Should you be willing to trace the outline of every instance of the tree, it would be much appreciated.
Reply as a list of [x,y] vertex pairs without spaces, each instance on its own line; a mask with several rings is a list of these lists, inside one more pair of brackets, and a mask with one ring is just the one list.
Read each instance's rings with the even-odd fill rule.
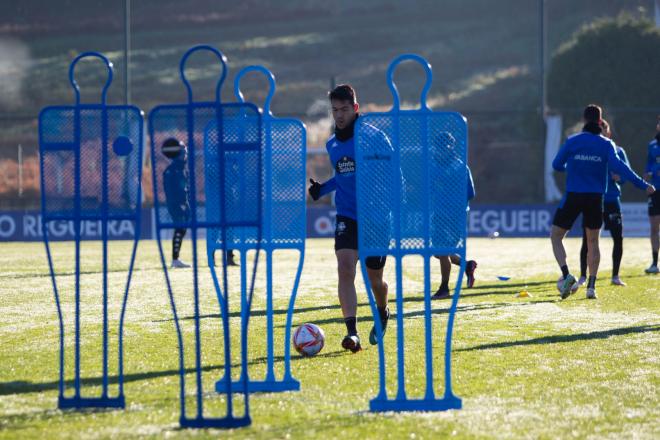
[[[551,109],[562,114],[565,126],[570,126],[579,121],[583,107],[591,102],[604,106],[604,117],[613,124],[615,142],[627,149],[633,168],[642,173],[646,154],[646,146],[655,133],[656,118],[660,111],[660,31],[649,20],[638,20],[626,15],[622,15],[614,19],[600,19],[582,28],[561,46],[553,56],[548,76],[548,102]],[[641,194],[631,192],[632,198],[641,200]]]

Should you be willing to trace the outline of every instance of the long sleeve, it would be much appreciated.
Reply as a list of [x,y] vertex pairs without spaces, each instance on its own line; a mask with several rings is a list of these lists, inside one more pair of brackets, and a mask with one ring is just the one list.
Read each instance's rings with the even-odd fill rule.
[[568,142],[565,142],[561,147],[553,161],[552,165],[553,169],[557,171],[562,172],[566,170],[566,165],[568,158]]
[[473,199],[476,196],[474,184],[471,172],[469,166],[466,166],[467,170],[467,185],[468,193],[467,195],[468,201]]
[[608,166],[617,174],[627,181],[629,181],[639,189],[645,190],[648,185],[645,181],[632,170],[627,163],[621,160],[616,153],[613,144],[612,148],[608,150]]
[[336,182],[335,177],[334,177],[325,182],[325,183],[321,184],[320,197],[322,197],[336,190],[337,186]]
[[647,174],[651,175],[653,172],[654,159],[652,153],[652,144],[648,146],[648,151],[646,164],[645,171]]
[[[630,163],[624,149],[622,148],[618,150],[618,155],[624,163],[630,167]],[[618,181],[619,185],[623,185],[626,181],[626,179],[622,176],[620,176],[621,178],[619,182]]]

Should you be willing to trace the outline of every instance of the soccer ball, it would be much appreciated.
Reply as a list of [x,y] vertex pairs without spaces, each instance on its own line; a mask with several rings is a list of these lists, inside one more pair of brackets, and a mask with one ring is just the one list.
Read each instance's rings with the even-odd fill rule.
[[315,324],[306,323],[299,326],[294,333],[292,342],[297,352],[304,356],[313,356],[320,352],[324,345],[325,337],[323,330]]

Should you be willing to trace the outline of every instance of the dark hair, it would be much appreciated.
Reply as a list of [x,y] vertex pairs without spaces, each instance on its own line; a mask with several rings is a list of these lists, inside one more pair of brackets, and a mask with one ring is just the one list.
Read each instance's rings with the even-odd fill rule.
[[348,101],[352,104],[355,104],[357,102],[355,90],[348,84],[341,84],[337,86],[332,90],[328,94],[330,100]]
[[603,119],[601,121],[601,125],[604,131],[605,130],[609,130],[611,129],[610,125],[607,120]]
[[184,143],[175,138],[172,137],[165,140],[162,145],[162,151],[165,156],[171,159],[177,158],[180,154],[186,147]]
[[586,122],[590,122],[599,123],[602,118],[602,108],[595,104],[590,104],[584,109],[583,116]]

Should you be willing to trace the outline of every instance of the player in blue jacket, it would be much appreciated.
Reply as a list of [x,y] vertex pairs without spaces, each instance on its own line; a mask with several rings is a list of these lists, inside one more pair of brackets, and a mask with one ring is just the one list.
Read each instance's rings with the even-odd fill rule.
[[[333,89],[329,94],[335,126],[334,135],[330,137],[326,145],[330,161],[335,171],[334,177],[322,184],[310,178],[309,192],[314,201],[335,190],[335,202],[337,210],[335,234],[335,251],[338,269],[338,296],[347,330],[347,334],[342,341],[342,347],[354,353],[361,350],[361,343],[357,328],[357,297],[355,285],[356,267],[358,259],[357,214],[354,133],[359,107],[354,89],[350,85],[342,84]],[[383,257],[367,257],[366,262],[368,275],[374,294],[384,332],[390,315],[387,307],[388,285],[383,279],[383,268],[387,259]],[[374,128],[370,135],[377,137],[378,143],[387,145],[391,149],[389,141],[383,132]],[[369,339],[372,346],[378,342],[373,327]]]
[[[648,198],[648,212],[650,224],[650,236],[652,248],[652,263],[644,272],[654,274],[660,273],[658,266],[658,253],[660,246],[660,193],[656,192]],[[645,175],[646,179],[657,188],[660,186],[660,116],[659,114],[656,127],[656,134],[653,140],[649,143]]]
[[[604,195],[604,204],[603,221],[604,229],[609,231],[614,243],[612,254],[613,267],[612,272],[611,284],[621,286],[627,285],[619,278],[619,271],[623,253],[623,232],[620,197],[621,197],[621,185],[626,182],[618,175],[610,172],[606,193]],[[583,236],[580,254],[580,265],[581,275],[578,281],[573,288],[575,290],[586,283],[587,263],[587,248],[586,229],[583,227]],[[624,149],[617,145],[616,150],[618,157],[629,166],[629,161]],[[612,139],[612,134],[610,127],[606,120],[602,121],[603,136]]]
[[[453,152],[454,147],[456,142],[454,137],[448,132],[443,132],[439,138],[436,147],[445,152],[439,156],[439,166],[446,170],[458,167],[467,171],[467,199],[468,201],[474,198],[475,194],[474,184],[469,166],[463,163]],[[449,280],[451,273],[451,264],[460,265],[462,260],[458,254],[451,255],[436,255],[435,257],[439,260],[441,272],[441,284],[431,299],[444,299],[450,297],[449,285]],[[477,265],[476,260],[469,260],[466,263],[465,275],[466,274],[468,288],[473,287],[475,279],[474,275]],[[442,230],[444,222],[439,219],[441,224],[439,226]],[[447,175],[454,174],[451,170]]]
[[603,195],[606,191],[608,176],[608,172],[613,172],[651,195],[655,192],[655,188],[643,180],[635,173],[617,156],[614,143],[609,139],[601,135],[602,109],[598,106],[591,104],[584,109],[584,124],[583,131],[568,138],[557,154],[553,162],[553,168],[558,171],[566,171],[566,193],[554,215],[551,237],[554,256],[562,271],[559,286],[562,300],[572,293],[576,279],[568,270],[563,239],[579,215],[583,214],[583,225],[586,229],[589,275],[586,294],[589,299],[596,299],[595,283],[600,259],[599,242],[599,234],[603,219]]
[[[187,161],[187,149],[185,145],[177,139],[173,138],[167,138],[162,145],[162,153],[172,161],[163,172],[163,186],[166,199],[167,208],[171,218],[174,223],[185,223],[189,221],[190,217],[189,194],[189,183]],[[186,227],[175,228],[172,240],[172,268],[186,268],[191,266],[179,260],[180,249],[183,239],[186,233]]]

